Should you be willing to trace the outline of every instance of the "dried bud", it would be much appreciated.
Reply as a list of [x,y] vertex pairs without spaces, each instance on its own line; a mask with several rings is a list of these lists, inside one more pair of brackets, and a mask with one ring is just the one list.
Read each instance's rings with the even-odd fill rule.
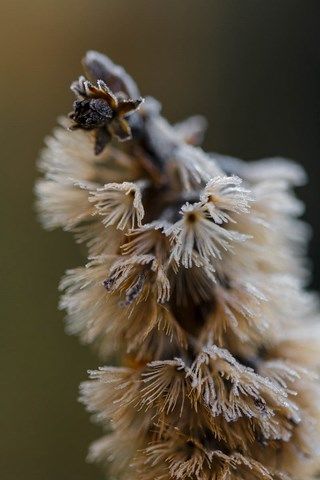
[[113,113],[107,102],[103,99],[89,99],[85,100],[78,100],[74,102],[74,113],[70,114],[70,118],[76,122],[76,127],[85,129],[90,130],[102,126],[106,123],[112,119]]
[[143,100],[142,98],[135,100],[129,98],[122,92],[113,93],[103,80],[98,80],[96,86],[81,76],[78,81],[74,82],[70,87],[77,97],[73,106],[75,110],[68,115],[74,122],[70,129],[95,130],[95,153],[100,154],[112,136],[115,137],[120,141],[125,141],[132,138],[131,128],[127,121],[127,117],[138,109]]

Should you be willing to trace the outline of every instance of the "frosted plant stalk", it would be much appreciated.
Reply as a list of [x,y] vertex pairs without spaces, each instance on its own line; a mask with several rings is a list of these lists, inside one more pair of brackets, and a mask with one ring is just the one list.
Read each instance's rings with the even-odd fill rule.
[[81,385],[80,399],[107,433],[90,447],[89,459],[103,463],[107,473],[117,478],[144,480],[314,479],[319,469],[320,423],[320,393],[316,375],[320,357],[318,300],[305,289],[307,269],[304,260],[308,230],[298,218],[304,207],[294,196],[292,189],[305,181],[304,172],[297,164],[279,158],[248,163],[218,154],[207,154],[199,147],[207,122],[198,115],[172,126],[162,117],[160,104],[150,97],[143,99],[133,79],[104,55],[91,51],[82,60],[88,78],[82,77],[71,86],[76,98],[70,118],[62,118],[46,144],[39,163],[43,176],[37,183],[38,207],[43,224],[48,229],[60,227],[73,233],[77,242],[86,245],[88,259],[85,266],[67,271],[61,282],[61,308],[67,311],[66,323],[68,332],[79,335],[82,342],[94,345],[104,362],[115,361],[117,366],[103,366],[89,373],[90,378]]

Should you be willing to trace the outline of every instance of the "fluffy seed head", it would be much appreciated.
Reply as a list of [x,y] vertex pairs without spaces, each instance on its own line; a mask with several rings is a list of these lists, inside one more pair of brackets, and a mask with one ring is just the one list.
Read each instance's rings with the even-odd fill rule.
[[101,54],[90,51],[83,61],[87,77],[81,77],[71,85],[76,98],[70,119],[60,119],[60,125],[48,139],[39,163],[43,176],[36,185],[39,213],[46,229],[60,227],[73,233],[77,241],[87,247],[88,260],[84,266],[67,271],[61,282],[62,297],[60,305],[66,312],[67,331],[80,337],[83,342],[94,345],[103,359],[117,362],[117,366],[106,366],[90,372],[88,381],[81,385],[80,400],[109,433],[93,444],[89,454],[89,460],[102,462],[109,474],[116,478],[144,480],[312,480],[319,470],[320,425],[319,388],[316,378],[320,357],[319,310],[317,298],[305,290],[306,268],[304,256],[308,230],[297,218],[304,208],[291,189],[306,179],[300,166],[278,158],[250,163],[216,154],[207,154],[199,147],[207,124],[202,117],[196,116],[172,126],[162,117],[160,103],[148,96],[143,104],[136,83],[123,69]]

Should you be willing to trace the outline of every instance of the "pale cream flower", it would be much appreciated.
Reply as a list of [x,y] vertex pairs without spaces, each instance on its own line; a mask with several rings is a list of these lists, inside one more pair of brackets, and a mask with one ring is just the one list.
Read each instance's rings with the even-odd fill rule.
[[38,203],[38,210],[43,224],[47,229],[51,229],[61,227],[65,230],[72,230],[82,222],[90,220],[93,212],[93,208],[88,201],[88,193],[78,185],[62,181],[57,183],[50,180],[43,180],[36,185],[36,193],[41,199]]
[[242,180],[238,177],[233,176],[231,177],[225,177],[216,176],[207,183],[200,198],[201,201],[205,206],[215,223],[219,224],[223,223],[234,222],[236,221],[229,215],[235,213],[241,214],[249,212],[249,202],[253,200],[253,196],[251,195],[250,191],[241,187]]
[[221,172],[213,161],[207,156],[204,153],[201,149],[193,147],[189,145],[182,145],[175,150],[172,156],[172,163],[176,168],[179,174],[182,186],[184,190],[192,190],[200,187],[209,181],[215,175],[219,175]]
[[132,228],[136,225],[140,226],[144,215],[144,210],[142,202],[141,187],[137,184],[126,182],[120,184],[114,183],[107,184],[102,187],[90,192],[90,202],[94,203],[98,213],[103,217],[102,223],[106,226],[115,225],[118,229],[123,230],[126,228]]
[[190,204],[186,203],[181,209],[182,219],[166,230],[167,235],[173,233],[174,241],[174,246],[171,256],[177,263],[181,262],[186,268],[190,268],[193,263],[193,254],[195,250],[203,260],[216,259],[221,259],[221,250],[232,251],[234,242],[242,242],[249,238],[248,236],[229,229],[225,229],[211,220],[205,210],[201,203]]

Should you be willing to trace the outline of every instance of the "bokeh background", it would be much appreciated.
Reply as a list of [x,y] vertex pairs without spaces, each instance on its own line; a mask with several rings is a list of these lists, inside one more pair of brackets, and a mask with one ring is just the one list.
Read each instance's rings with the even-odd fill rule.
[[35,162],[44,137],[52,129],[57,116],[70,110],[73,99],[68,86],[81,73],[80,60],[86,49],[96,49],[106,53],[135,77],[143,93],[153,95],[162,101],[165,115],[173,122],[191,114],[202,113],[208,118],[210,126],[205,143],[207,149],[251,159],[276,155],[290,157],[302,163],[310,176],[310,184],[298,192],[307,204],[306,219],[313,225],[314,237],[309,250],[315,266],[313,287],[318,289],[320,278],[319,233],[320,96],[320,2],[315,0],[8,0],[0,0],[0,63],[1,69],[0,130],[1,260],[0,387],[0,475],[2,480],[98,480],[103,474],[95,467],[84,463],[88,443],[100,434],[100,430],[91,424],[87,414],[76,400],[79,382],[86,378],[86,369],[97,367],[98,361],[88,349],[80,346],[77,339],[66,336],[63,329],[63,313],[57,310],[59,279],[66,268],[81,265],[84,261],[69,235],[59,232],[49,233],[42,231],[36,220],[33,205],[33,186],[36,176]]

